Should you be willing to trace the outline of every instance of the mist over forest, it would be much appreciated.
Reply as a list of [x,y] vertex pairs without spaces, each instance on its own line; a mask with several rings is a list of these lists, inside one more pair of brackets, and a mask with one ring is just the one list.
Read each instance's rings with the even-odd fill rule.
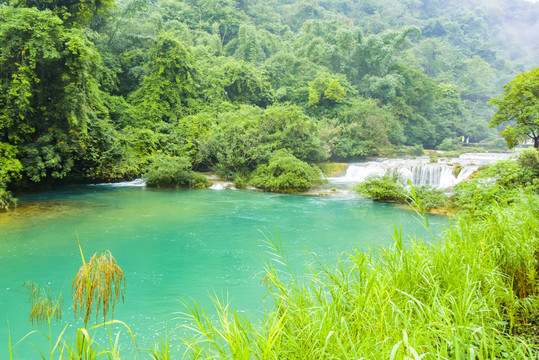
[[328,0],[324,1],[258,0],[94,0],[85,2],[60,0],[0,0],[0,180],[1,188],[27,188],[41,182],[76,181],[111,181],[142,176],[152,164],[181,160],[183,169],[212,170],[228,178],[242,178],[269,160],[274,151],[284,149],[299,160],[311,163],[331,160],[350,161],[372,156],[397,154],[400,146],[434,149],[443,142],[466,139],[504,143],[497,135],[502,128],[488,128],[495,108],[487,105],[517,73],[527,71],[538,63],[539,4],[525,1],[495,0],[444,1],[396,0]]

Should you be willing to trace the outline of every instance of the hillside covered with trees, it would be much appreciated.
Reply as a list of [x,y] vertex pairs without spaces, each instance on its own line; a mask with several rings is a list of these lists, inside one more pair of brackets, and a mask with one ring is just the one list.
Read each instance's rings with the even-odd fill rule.
[[[284,158],[311,163],[332,160],[350,160],[374,155],[399,153],[399,147],[436,148],[443,140],[464,137],[480,140],[495,140],[500,130],[487,127],[496,109],[486,104],[517,74],[538,65],[539,48],[532,35],[538,31],[539,4],[522,1],[498,0],[441,1],[435,0],[342,0],[314,1],[270,0],[105,0],[76,1],[52,0],[0,0],[0,204],[8,205],[11,191],[29,188],[41,183],[120,180],[142,176],[163,163],[184,170],[211,170],[240,182],[257,168],[260,175],[278,150],[287,149]],[[187,185],[203,184],[203,180],[190,176]]]

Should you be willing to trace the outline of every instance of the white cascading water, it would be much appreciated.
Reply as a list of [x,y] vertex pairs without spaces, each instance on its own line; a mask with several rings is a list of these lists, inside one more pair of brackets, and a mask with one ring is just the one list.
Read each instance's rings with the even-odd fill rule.
[[[388,172],[392,174],[396,172],[400,174],[406,179],[411,181],[413,185],[428,185],[441,188],[449,188],[466,179],[482,165],[504,159],[507,159],[512,155],[507,153],[466,153],[457,158],[451,158],[443,160],[439,159],[437,163],[431,163],[428,157],[422,157],[411,159],[383,159],[359,163],[350,164],[345,175],[341,177],[330,178],[330,181],[337,183],[356,183],[363,182],[369,175],[383,175]],[[456,178],[453,174],[453,171],[456,164],[460,164],[462,168]]]
[[146,186],[146,182],[145,180],[141,178],[137,178],[137,179],[130,181],[111,183],[102,183],[94,184],[92,185],[100,186],[121,187],[144,187]]

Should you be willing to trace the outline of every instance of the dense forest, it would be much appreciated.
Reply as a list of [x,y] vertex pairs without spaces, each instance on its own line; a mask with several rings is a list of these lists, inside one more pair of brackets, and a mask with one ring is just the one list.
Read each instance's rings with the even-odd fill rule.
[[393,154],[406,147],[434,149],[442,143],[463,137],[478,141],[496,141],[500,128],[488,128],[495,108],[486,104],[518,73],[529,70],[539,60],[539,46],[533,35],[539,30],[539,4],[523,1],[497,0],[442,1],[434,0],[305,0],[116,0],[0,0],[0,204],[8,205],[11,191],[59,181],[113,181],[171,169],[188,174],[186,185],[204,186],[204,180],[192,174],[191,170],[212,170],[241,184],[249,173],[267,171],[270,159],[313,163],[331,160],[349,160],[381,154]]

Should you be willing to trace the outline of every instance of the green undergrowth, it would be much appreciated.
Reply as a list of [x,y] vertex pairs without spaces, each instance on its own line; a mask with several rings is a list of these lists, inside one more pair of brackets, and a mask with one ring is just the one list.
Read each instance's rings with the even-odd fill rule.
[[208,179],[203,175],[193,171],[191,168],[191,164],[186,157],[172,157],[164,155],[160,155],[153,158],[145,175],[147,186],[152,187],[179,188],[188,188],[205,189],[211,185]]
[[291,193],[294,192],[302,192],[306,191],[313,186],[322,182],[322,174],[320,169],[314,165],[310,165],[298,159],[289,151],[284,149],[275,151],[271,156],[268,164],[260,164],[251,175],[250,184],[265,191]]
[[[310,268],[306,281],[297,279],[287,265],[286,255],[279,239],[268,240],[271,260],[267,262],[263,281],[267,286],[272,303],[261,320],[255,320],[231,309],[230,305],[215,301],[218,316],[213,318],[195,304],[185,316],[189,333],[189,356],[194,358],[261,359],[524,359],[537,358],[539,349],[535,345],[537,338],[535,331],[538,304],[539,202],[537,196],[521,194],[520,198],[509,206],[489,205],[488,215],[456,217],[441,237],[429,239],[404,239],[399,228],[395,227],[393,245],[371,254],[355,251],[347,254],[334,266],[318,265]],[[428,216],[420,215],[425,227],[429,229]]]
[[[405,180],[399,173],[388,173],[382,176],[376,175],[368,176],[364,182],[358,184],[351,189],[358,194],[377,201],[387,202],[410,203],[411,197],[411,192],[407,185]],[[426,210],[437,209],[444,207],[447,199],[443,190],[428,185],[416,186],[414,190],[416,195],[421,201],[423,206]]]

